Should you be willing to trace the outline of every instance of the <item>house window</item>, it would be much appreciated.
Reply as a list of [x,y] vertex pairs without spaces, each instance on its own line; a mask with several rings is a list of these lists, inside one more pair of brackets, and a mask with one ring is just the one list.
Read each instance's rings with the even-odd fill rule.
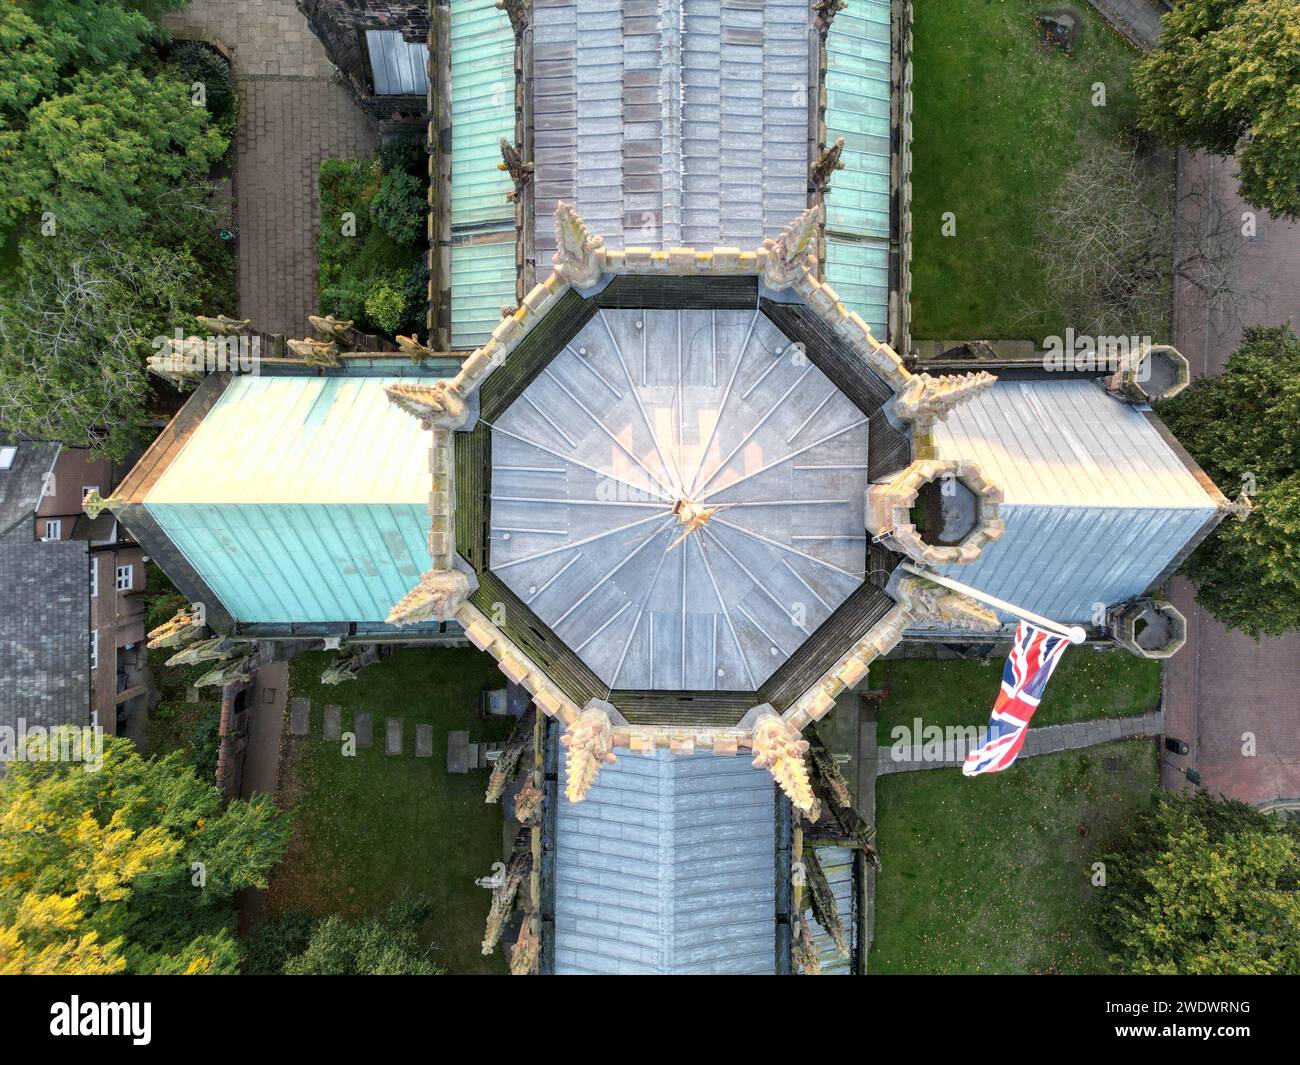
[[115,588],[119,591],[127,591],[131,590],[133,583],[133,565],[117,566],[115,572]]
[[12,467],[16,457],[17,447],[15,446],[5,445],[7,446],[0,446],[0,470],[8,470]]
[[92,556],[90,563],[90,594],[92,598],[97,597],[98,593],[98,560]]
[[93,671],[98,665],[98,634],[97,630],[92,630],[90,637],[90,667]]
[[45,519],[44,536],[41,538],[46,541],[61,540],[61,519]]

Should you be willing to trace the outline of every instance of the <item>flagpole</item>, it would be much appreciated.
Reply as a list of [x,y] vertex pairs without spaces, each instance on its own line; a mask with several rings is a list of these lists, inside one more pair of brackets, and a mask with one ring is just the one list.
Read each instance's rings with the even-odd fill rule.
[[1087,637],[1085,629],[1078,626],[1068,627],[1037,614],[1028,611],[1006,601],[988,594],[961,582],[915,566],[909,562],[903,562],[900,567],[908,572],[975,599],[995,609],[1010,614],[1035,626],[1066,638],[1073,644],[1083,643]]

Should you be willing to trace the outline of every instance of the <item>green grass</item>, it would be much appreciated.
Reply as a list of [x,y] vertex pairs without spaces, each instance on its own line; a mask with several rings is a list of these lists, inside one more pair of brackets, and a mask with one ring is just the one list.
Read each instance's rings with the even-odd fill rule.
[[[282,771],[281,803],[295,808],[296,828],[289,855],[274,874],[267,904],[272,913],[289,906],[350,916],[376,912],[407,893],[422,891],[432,897],[435,913],[426,930],[436,963],[450,973],[502,972],[505,967],[501,951],[484,958],[479,951],[490,894],[473,883],[502,858],[502,807],[483,803],[487,772],[450,777],[446,772],[446,737],[448,730],[468,729],[472,741],[507,736],[512,722],[476,719],[481,691],[505,684],[492,658],[471,649],[404,649],[362,670],[356,680],[333,687],[320,686],[318,677],[333,655],[319,651],[291,661],[290,692],[312,700],[310,735],[293,739]],[[358,708],[371,712],[374,724],[374,746],[344,758],[338,744],[322,740],[322,713],[326,704],[341,705],[345,732]],[[404,721],[404,754],[392,757],[384,755],[384,719],[397,716]],[[414,756],[416,723],[434,724],[434,756],[423,760]]]
[[[1022,759],[1004,773],[967,780],[954,768],[886,775],[877,781],[877,842],[882,864],[876,887],[875,941],[868,966],[872,973],[1033,973],[1054,967],[1067,974],[1113,972],[1097,926],[1095,907],[1099,904],[1090,881],[1092,858],[1129,818],[1148,803],[1156,783],[1156,750],[1151,739],[1118,741],[1087,750]],[[1119,758],[1117,771],[1105,769],[1106,758]]]
[[[913,284],[913,335],[922,339],[1035,339],[1064,332],[1066,323],[1034,310],[1042,276],[1031,254],[1038,207],[1073,161],[1114,144],[1136,119],[1136,101],[1130,85],[1130,67],[1137,54],[1087,3],[1070,5],[1083,19],[1073,57],[1041,45],[1031,15],[1048,7],[1037,0],[929,0],[914,7]],[[1095,81],[1106,85],[1106,107],[1093,107],[1091,97]],[[945,211],[956,215],[956,235],[944,237],[940,231]]]
[[[911,726],[918,716],[927,725],[986,725],[998,691],[1003,659],[998,657],[986,663],[962,660],[936,661],[916,659],[878,662],[872,665],[872,688],[890,687],[891,695],[879,704],[878,743],[891,744],[890,730],[897,725]],[[1085,648],[1076,648],[1066,652],[1049,683],[1033,722],[1036,727],[1087,720],[1143,714],[1159,708],[1161,664],[1118,650],[1098,652]]]

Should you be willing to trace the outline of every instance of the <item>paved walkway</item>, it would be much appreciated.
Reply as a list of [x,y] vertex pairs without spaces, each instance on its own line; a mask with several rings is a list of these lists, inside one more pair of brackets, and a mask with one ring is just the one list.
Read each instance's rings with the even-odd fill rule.
[[254,327],[266,332],[305,336],[308,314],[316,313],[317,244],[319,228],[318,168],[323,159],[372,156],[378,134],[372,121],[358,109],[344,84],[335,80],[329,56],[291,0],[192,0],[187,10],[166,16],[165,23],[174,36],[219,41],[233,51],[240,101],[240,116],[235,148],[239,270],[240,316],[253,319]]
[[1160,32],[1160,18],[1166,8],[1156,0],[1088,0],[1117,31],[1145,52],[1153,51]]
[[[1167,735],[1185,740],[1191,749],[1187,757],[1165,754],[1161,780],[1167,788],[1185,787],[1182,771],[1195,766],[1207,790],[1252,803],[1300,796],[1300,634],[1258,641],[1227,630],[1211,615],[1197,606],[1191,583],[1177,577],[1172,583],[1170,601],[1188,617],[1188,644],[1168,663],[1165,673]],[[1243,324],[1277,324],[1300,319],[1300,227],[1258,213],[1256,237],[1247,244],[1237,267],[1240,288],[1252,294],[1239,318],[1210,307],[1185,285],[1177,290],[1173,342],[1188,359],[1194,376],[1219,373],[1240,341]],[[1184,152],[1179,158],[1183,181],[1208,180],[1219,199],[1237,216],[1250,209],[1238,198],[1232,159]],[[1243,753],[1249,749],[1247,733],[1254,736],[1255,755]],[[1195,233],[1199,220],[1191,217],[1184,222]],[[1238,486],[1224,485],[1226,493],[1234,496]]]
[[[1158,736],[1162,733],[1163,719],[1159,710],[1145,715],[1097,720],[1029,729],[1020,757],[1028,757],[1090,747],[1120,739]],[[905,757],[898,758],[894,747],[877,747],[877,775],[920,770],[957,767],[963,764],[967,751],[966,735],[959,735],[944,744],[943,759],[926,758],[926,746],[914,746],[904,750]]]

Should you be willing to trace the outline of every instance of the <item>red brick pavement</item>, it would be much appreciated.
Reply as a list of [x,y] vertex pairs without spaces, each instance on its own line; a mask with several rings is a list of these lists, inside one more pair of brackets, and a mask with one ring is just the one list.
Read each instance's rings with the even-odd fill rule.
[[240,317],[250,317],[258,330],[301,336],[307,331],[307,314],[316,313],[317,242],[319,229],[317,176],[320,162],[328,158],[365,158],[373,155],[377,134],[373,121],[360,111],[343,85],[334,78],[328,56],[291,0],[193,0],[185,10],[166,16],[166,24],[175,36],[220,41],[232,51],[240,98],[240,116],[237,134],[235,188],[239,267]]
[[[1166,753],[1162,781],[1166,787],[1185,787],[1182,771],[1194,766],[1207,790],[1252,803],[1300,797],[1300,634],[1258,641],[1225,629],[1209,612],[1197,607],[1191,583],[1179,578],[1172,581],[1171,600],[1189,619],[1188,643],[1171,661],[1165,671],[1166,735],[1186,740],[1192,748],[1187,758]],[[1252,294],[1239,320],[1207,306],[1196,294],[1180,287],[1175,304],[1174,343],[1189,359],[1194,376],[1218,373],[1240,340],[1243,324],[1279,324],[1300,316],[1300,228],[1257,212],[1257,234],[1243,252],[1238,268],[1239,287]],[[1250,209],[1238,198],[1231,159],[1195,154],[1181,158],[1184,179],[1206,178],[1237,216]],[[1255,755],[1245,755],[1248,733],[1254,736]],[[1230,496],[1238,486],[1223,485]],[[1197,219],[1184,220],[1194,228]]]

